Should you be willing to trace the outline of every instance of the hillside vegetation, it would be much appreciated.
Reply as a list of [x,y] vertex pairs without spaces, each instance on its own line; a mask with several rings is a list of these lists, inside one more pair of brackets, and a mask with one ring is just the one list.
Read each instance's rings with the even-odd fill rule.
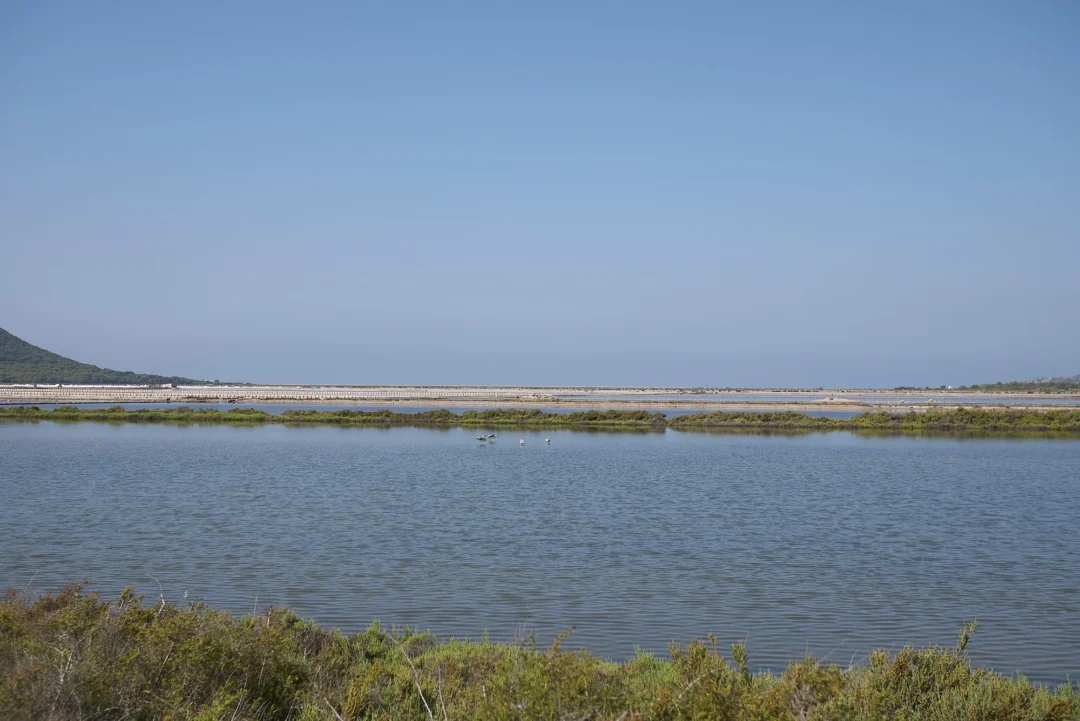
[[1080,718],[1080,696],[1071,684],[1052,689],[973,667],[965,652],[975,625],[964,626],[955,647],[871,652],[867,666],[824,665],[811,656],[791,663],[782,673],[752,673],[746,647],[739,643],[723,649],[713,639],[670,648],[669,659],[640,652],[626,663],[607,662],[584,651],[562,650],[565,633],[550,646],[438,640],[429,634],[385,629],[376,622],[356,636],[322,628],[286,609],[270,609],[258,616],[235,617],[202,604],[179,607],[160,599],[149,602],[127,590],[114,602],[103,601],[73,585],[58,595],[32,599],[12,590],[0,604],[0,718],[51,721],[82,719],[260,720],[337,721],[364,719],[629,721],[690,719],[780,721],[901,720],[1062,721]]
[[128,384],[134,385],[175,384],[205,384],[206,382],[182,377],[135,373],[130,371],[117,371],[75,361],[31,344],[0,328],[0,383],[95,384],[113,385]]

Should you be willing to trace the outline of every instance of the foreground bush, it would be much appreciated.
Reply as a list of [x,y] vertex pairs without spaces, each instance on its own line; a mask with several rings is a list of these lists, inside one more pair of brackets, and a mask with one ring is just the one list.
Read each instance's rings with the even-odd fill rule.
[[529,646],[435,640],[432,636],[408,631],[388,632],[376,624],[354,636],[324,630],[286,610],[272,609],[262,616],[237,618],[197,603],[184,609],[163,602],[147,603],[129,590],[110,604],[73,586],[56,595],[33,600],[9,591],[0,607],[0,719],[295,719],[302,721],[353,719],[622,719],[864,719],[991,720],[1080,719],[1080,698],[1070,686],[1052,690],[971,667],[964,653],[967,629],[955,649],[906,649],[895,655],[874,651],[869,666],[846,669],[821,665],[812,658],[793,663],[780,675],[750,673],[744,647],[733,645],[729,662],[710,641],[672,648],[670,661],[642,654],[620,665],[581,652],[560,650],[561,638],[545,651]]

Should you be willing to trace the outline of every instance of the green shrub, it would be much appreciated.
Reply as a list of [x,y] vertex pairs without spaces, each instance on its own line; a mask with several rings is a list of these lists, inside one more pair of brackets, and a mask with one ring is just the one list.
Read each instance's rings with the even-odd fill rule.
[[528,645],[457,641],[442,642],[412,630],[386,631],[377,622],[353,637],[320,628],[285,609],[270,609],[260,616],[235,617],[197,603],[180,609],[159,599],[149,603],[129,590],[110,603],[73,585],[57,595],[34,599],[9,591],[0,605],[0,719],[66,720],[71,719],[301,719],[306,721],[352,719],[709,719],[806,720],[810,719],[1042,721],[1080,719],[1080,697],[1071,685],[1053,689],[971,667],[965,653],[967,631],[956,648],[905,649],[895,655],[875,650],[867,667],[824,666],[811,657],[791,664],[780,674],[751,674],[744,646],[735,644],[730,662],[718,650],[715,638],[672,647],[669,661],[642,653],[619,665],[584,652],[562,650],[563,634],[547,650]]

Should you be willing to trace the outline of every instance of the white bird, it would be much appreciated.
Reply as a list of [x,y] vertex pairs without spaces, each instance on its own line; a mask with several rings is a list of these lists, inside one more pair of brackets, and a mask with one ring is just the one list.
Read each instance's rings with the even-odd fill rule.
[[520,439],[518,444],[522,446],[525,445],[525,441],[524,439]]
[[550,438],[546,438],[545,440],[547,444],[549,444],[551,443],[551,439]]

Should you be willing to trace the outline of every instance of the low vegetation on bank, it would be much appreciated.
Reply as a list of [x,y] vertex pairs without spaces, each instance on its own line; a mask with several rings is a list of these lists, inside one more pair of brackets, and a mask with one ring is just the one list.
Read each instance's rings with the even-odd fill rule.
[[1048,410],[959,408],[957,409],[898,413],[883,411],[866,412],[849,418],[829,418],[794,412],[722,412],[686,414],[669,419],[668,425],[673,428],[778,428],[832,430],[915,431],[1080,431],[1080,409],[1060,409]]
[[45,411],[35,407],[0,407],[0,419],[19,420],[52,419],[57,420],[133,422],[188,422],[257,424],[268,423],[358,426],[438,426],[516,427],[525,426],[552,427],[601,426],[664,426],[666,419],[665,414],[634,410],[586,411],[569,413],[544,412],[538,409],[519,409],[471,410],[458,414],[445,409],[408,413],[397,412],[388,409],[373,411],[292,409],[276,414],[249,408],[236,408],[225,411],[212,408],[195,408],[184,406],[171,408],[127,410],[122,406],[107,408],[83,408],[68,405]]
[[720,647],[713,640],[672,647],[666,660],[640,652],[626,663],[607,662],[584,651],[562,650],[563,636],[549,646],[437,640],[430,634],[383,629],[378,623],[353,636],[321,628],[286,609],[270,609],[260,616],[236,617],[198,603],[180,608],[161,600],[146,601],[129,590],[110,603],[73,585],[55,596],[33,599],[12,590],[0,604],[0,718],[57,721],[72,719],[272,720],[337,721],[364,719],[540,719],[640,721],[646,719],[784,720],[975,719],[990,721],[1062,721],[1080,718],[1080,695],[1072,685],[1050,688],[972,667],[965,651],[973,625],[963,629],[956,647],[873,651],[866,666],[824,665],[810,656],[790,664],[782,673],[752,673],[745,646]]
[[891,432],[1010,432],[1080,432],[1080,408],[1044,410],[967,408],[898,413],[879,411],[866,412],[849,418],[830,418],[795,412],[732,412],[726,411],[690,413],[669,418],[663,413],[640,410],[616,410],[557,413],[531,409],[468,410],[458,414],[445,409],[408,413],[385,410],[374,411],[293,409],[276,414],[249,408],[220,409],[181,407],[129,410],[121,406],[102,408],[58,407],[52,410],[21,406],[0,408],[0,420],[41,420],[74,421],[259,424],[366,426],[462,426],[469,427],[612,428],[693,429],[862,430]]

